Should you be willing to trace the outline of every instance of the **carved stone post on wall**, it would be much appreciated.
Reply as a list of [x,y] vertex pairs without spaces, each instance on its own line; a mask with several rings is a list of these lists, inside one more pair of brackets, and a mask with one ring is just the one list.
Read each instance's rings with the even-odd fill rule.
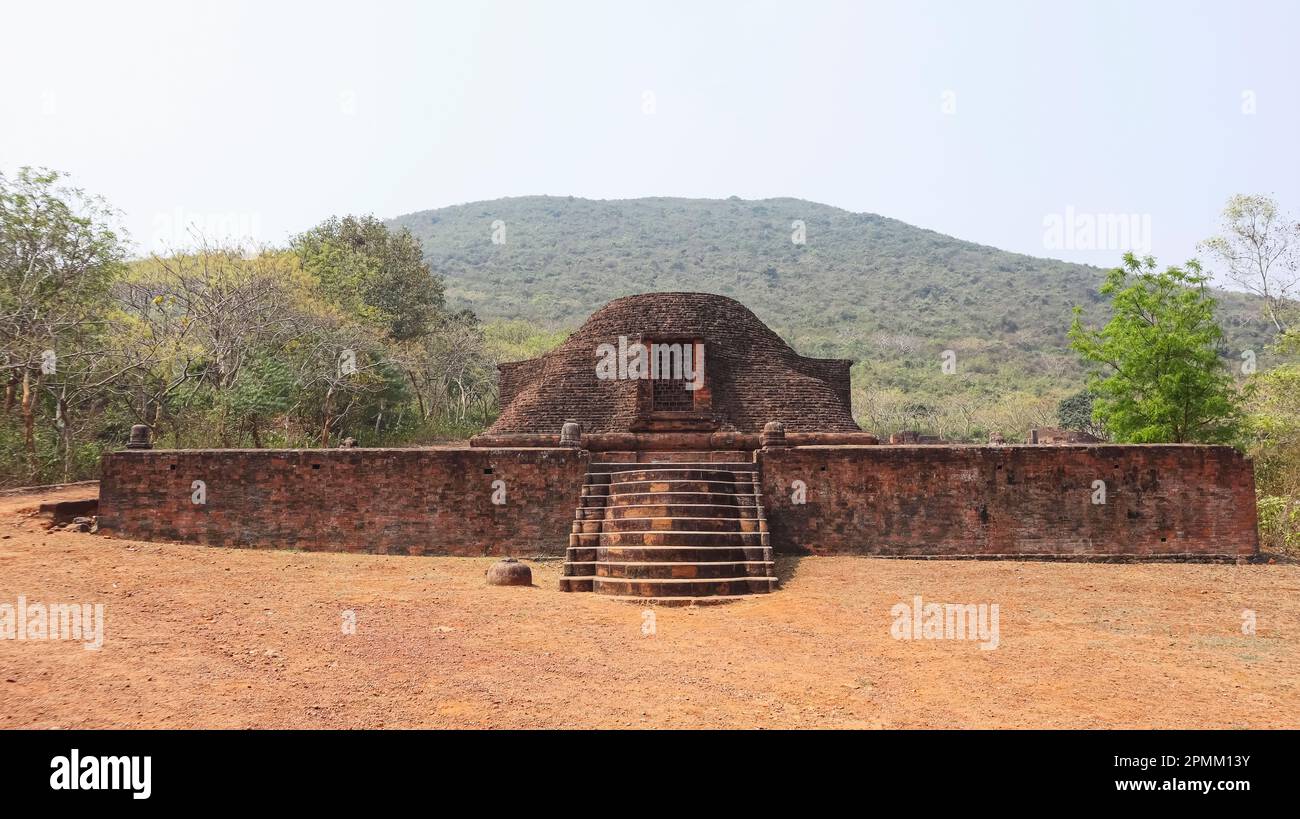
[[126,445],[126,449],[152,449],[151,436],[150,428],[146,425],[142,424],[132,425],[129,439]]
[[779,421],[772,421],[766,423],[760,435],[760,445],[762,448],[777,447],[785,447],[789,445],[786,438],[785,429],[783,423]]
[[581,448],[582,426],[575,420],[570,419],[565,421],[562,427],[560,435],[560,446],[564,447]]

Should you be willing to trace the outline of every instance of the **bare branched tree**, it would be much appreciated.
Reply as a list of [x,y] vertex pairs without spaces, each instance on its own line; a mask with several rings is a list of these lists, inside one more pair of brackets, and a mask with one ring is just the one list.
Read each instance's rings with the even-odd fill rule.
[[[229,391],[252,356],[274,354],[305,333],[307,319],[298,306],[292,284],[295,276],[301,275],[290,255],[264,252],[249,259],[242,248],[214,246],[202,241],[195,250],[166,257],[154,256],[150,264],[119,285],[116,292],[121,303],[142,326],[138,345],[168,353],[164,371],[155,370],[145,384],[138,384],[132,411],[146,423],[157,423],[167,397],[196,379],[220,398]],[[224,444],[228,438],[227,415],[222,410],[219,433]]]
[[110,226],[117,216],[101,198],[86,195],[82,190],[59,185],[60,173],[24,168],[11,180],[0,174],[0,378],[5,382],[5,410],[10,413],[17,402],[22,418],[24,444],[30,473],[36,473],[35,420],[42,380],[57,371],[59,357],[68,357],[101,318],[110,280],[120,266],[124,254],[117,234]]
[[1300,221],[1280,213],[1276,202],[1268,196],[1235,195],[1229,200],[1223,212],[1222,233],[1201,243],[1201,247],[1222,263],[1229,279],[1263,300],[1265,312],[1280,335],[1285,333],[1300,307],[1296,300],[1300,293]]

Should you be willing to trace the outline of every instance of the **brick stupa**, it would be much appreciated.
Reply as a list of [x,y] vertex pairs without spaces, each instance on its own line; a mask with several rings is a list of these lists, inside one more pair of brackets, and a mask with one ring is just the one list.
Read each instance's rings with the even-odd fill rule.
[[[789,432],[859,432],[850,410],[850,360],[802,357],[742,304],[725,296],[703,293],[653,293],[618,298],[597,311],[559,347],[539,358],[499,365],[501,413],[487,435],[556,434],[567,419],[579,422],[585,433],[709,431],[757,433],[770,421],[780,420]],[[597,369],[602,344],[618,349],[619,343],[647,345],[703,345],[703,383],[698,389],[684,390],[680,381],[669,378],[600,378]]]

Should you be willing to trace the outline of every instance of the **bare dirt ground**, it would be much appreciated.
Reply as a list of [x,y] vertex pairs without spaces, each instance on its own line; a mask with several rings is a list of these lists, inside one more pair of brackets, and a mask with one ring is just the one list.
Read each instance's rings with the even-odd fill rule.
[[[486,587],[482,575],[492,559],[395,557],[228,549],[134,542],[46,529],[25,511],[51,495],[0,496],[0,602],[103,602],[106,640],[98,652],[69,641],[0,641],[0,727],[67,728],[134,727],[459,727],[528,728],[629,727],[1251,727],[1300,727],[1300,565],[1127,565],[807,558],[782,560],[783,588],[775,594],[714,607],[656,609],[654,634],[643,634],[643,607],[557,590],[559,562],[531,563],[535,588]],[[918,594],[930,602],[998,603],[1001,645],[990,652],[967,640],[903,641],[892,638],[890,608]],[[1242,611],[1256,611],[1258,633],[1242,634]],[[355,612],[356,634],[343,633],[344,611]],[[85,487],[57,493],[63,497],[86,496]]]

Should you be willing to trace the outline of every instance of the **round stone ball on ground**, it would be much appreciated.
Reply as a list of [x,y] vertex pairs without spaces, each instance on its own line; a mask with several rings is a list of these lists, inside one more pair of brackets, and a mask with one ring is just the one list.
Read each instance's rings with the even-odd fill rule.
[[530,568],[514,558],[505,558],[495,563],[489,567],[486,573],[487,583],[491,585],[506,586],[532,586],[532,577]]

